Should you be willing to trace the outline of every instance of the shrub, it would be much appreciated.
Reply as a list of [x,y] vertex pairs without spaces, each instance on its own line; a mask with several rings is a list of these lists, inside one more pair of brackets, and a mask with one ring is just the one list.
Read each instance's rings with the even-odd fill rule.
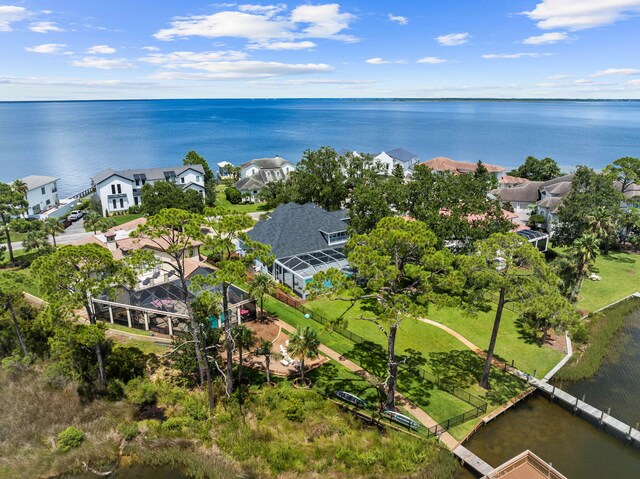
[[158,392],[154,383],[148,379],[144,378],[135,378],[128,382],[125,388],[125,393],[127,397],[132,403],[140,406],[152,404],[156,401]]
[[146,366],[149,357],[139,349],[134,347],[117,347],[111,351],[107,361],[106,368],[108,377],[118,379],[126,383],[135,378],[143,376]]
[[303,422],[305,415],[305,407],[303,402],[296,398],[289,398],[285,404],[284,409],[284,414],[286,418],[292,421],[297,422]]
[[141,214],[142,212],[142,205],[134,205],[130,206],[127,212],[129,213],[127,214]]
[[208,409],[207,404],[202,401],[199,397],[193,396],[187,396],[183,403],[184,414],[188,417],[194,420],[199,421],[206,420],[208,416]]
[[73,448],[79,447],[82,443],[85,437],[84,432],[77,428],[73,426],[69,426],[64,430],[59,433],[57,439],[58,439],[57,444],[59,451],[66,452]]
[[134,422],[125,422],[118,425],[117,429],[120,434],[127,440],[131,440],[135,438],[139,434],[139,430],[137,422],[133,421]]
[[242,196],[240,192],[234,187],[229,187],[224,190],[225,196],[228,201],[233,204],[239,204],[242,200]]

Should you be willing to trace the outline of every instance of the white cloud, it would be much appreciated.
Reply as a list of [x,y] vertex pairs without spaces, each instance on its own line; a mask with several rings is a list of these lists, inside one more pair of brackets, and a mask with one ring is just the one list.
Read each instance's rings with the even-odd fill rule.
[[392,14],[388,14],[388,16],[389,20],[396,23],[400,25],[407,25],[408,23],[408,18],[403,16],[396,16]]
[[626,85],[630,87],[636,88],[640,87],[640,79],[633,79],[635,80],[630,80],[626,82]]
[[96,57],[85,57],[81,59],[73,61],[72,65],[80,67],[103,69],[103,70],[122,69],[127,69],[132,68],[135,66],[129,62],[125,59],[111,59]]
[[291,38],[291,31],[295,28],[291,22],[280,19],[273,19],[264,15],[257,15],[233,11],[226,11],[208,15],[175,18],[171,23],[171,27],[157,32],[153,36],[160,40],[170,40],[194,36],[199,36],[208,38],[227,37],[243,38],[255,41],[283,38]]
[[312,38],[326,38],[350,42],[358,41],[354,36],[339,33],[349,28],[349,23],[355,20],[355,16],[349,13],[340,13],[340,4],[332,3],[334,4],[314,5],[301,5],[292,10],[291,15],[291,20],[296,23],[309,23],[308,27],[302,31],[300,35]]
[[529,57],[533,58],[553,55],[550,53],[515,53],[513,54],[487,54],[481,55],[482,58],[489,59],[517,59],[525,57]]
[[40,33],[57,32],[63,32],[66,30],[58,26],[54,22],[44,21],[39,22],[35,22],[30,24],[29,29],[34,32]]
[[0,5],[0,32],[7,32],[12,31],[11,23],[21,21],[31,16],[31,12],[30,12],[23,7],[18,6],[6,5]]
[[559,80],[566,79],[570,78],[570,75],[566,74],[558,74],[554,75],[551,75],[546,77],[546,79],[551,80]]
[[251,82],[253,84],[277,86],[307,85],[362,85],[376,83],[374,80],[346,80],[323,78],[318,78],[316,79],[297,79],[285,80],[277,82],[259,81],[260,80]]
[[468,42],[469,38],[469,33],[465,32],[463,33],[453,33],[436,37],[435,39],[440,45],[445,46],[455,46],[464,44]]
[[418,60],[416,61],[419,63],[435,64],[444,63],[448,62],[448,60],[439,58],[437,57],[425,57]]
[[66,44],[59,44],[51,43],[49,44],[43,44],[31,47],[25,47],[24,49],[29,52],[35,53],[46,54],[56,54],[61,52],[66,46]]
[[533,10],[522,12],[526,16],[535,21],[537,26],[542,29],[555,29],[562,28],[572,30],[582,30],[611,24],[640,12],[640,0],[542,0]]
[[570,39],[566,32],[550,32],[537,36],[532,36],[525,39],[522,43],[524,44],[531,45],[550,44],[567,41]]
[[256,43],[252,43],[247,47],[252,50],[264,49],[269,50],[296,50],[311,49],[317,46],[314,42],[308,41],[278,41],[274,42]]
[[86,53],[89,54],[95,55],[96,54],[112,54],[116,52],[116,49],[107,45],[94,45],[86,50]]
[[160,51],[160,48],[153,46],[145,46],[141,48],[142,50],[149,51],[153,52]]
[[599,71],[589,76],[594,77],[614,76],[633,75],[640,75],[640,69],[628,68],[612,68],[600,71]]
[[[323,5],[301,5],[292,10],[289,16],[281,14],[285,9],[284,5],[267,6],[255,5],[239,5],[236,10],[221,11],[210,15],[199,15],[174,18],[170,23],[170,27],[162,29],[153,35],[157,39],[167,41],[195,36],[210,38],[230,37],[243,38],[258,44],[267,44],[279,41],[291,41],[302,38],[323,38],[349,42],[358,41],[355,37],[342,33],[355,18],[351,13],[341,13],[339,4],[325,4]],[[223,5],[228,8],[233,5]]]
[[192,65],[199,62],[232,61],[235,60],[241,60],[246,58],[246,53],[238,51],[219,51],[203,52],[177,51],[169,53],[152,53],[139,59],[139,61],[152,64],[165,66],[167,68],[179,68],[185,64]]
[[58,86],[81,87],[141,87],[148,88],[157,84],[150,82],[114,80],[89,80],[69,78],[41,77],[14,77],[0,76],[0,84],[17,85],[44,86]]
[[196,73],[165,71],[155,73],[151,78],[165,80],[223,80],[246,79],[256,79],[299,74],[330,72],[334,69],[328,64],[291,64],[276,62],[248,61],[219,61],[217,62],[202,62],[190,64],[182,64],[182,68],[189,68],[203,70],[208,73]]
[[406,60],[385,60],[379,57],[376,57],[365,60],[366,63],[371,64],[377,65],[382,64],[402,64],[406,63]]

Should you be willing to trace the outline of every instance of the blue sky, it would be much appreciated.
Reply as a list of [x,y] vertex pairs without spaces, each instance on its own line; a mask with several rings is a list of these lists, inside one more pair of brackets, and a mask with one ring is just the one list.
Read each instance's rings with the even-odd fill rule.
[[201,1],[95,0],[0,0],[0,100],[145,98],[408,97],[640,98],[640,0],[444,0],[307,2],[267,3],[213,3]]

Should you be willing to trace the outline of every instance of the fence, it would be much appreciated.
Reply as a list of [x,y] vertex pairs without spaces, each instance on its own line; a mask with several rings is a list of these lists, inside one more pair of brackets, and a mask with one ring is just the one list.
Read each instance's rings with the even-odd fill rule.
[[[452,424],[460,417],[466,417],[465,421],[479,416],[486,412],[487,408],[487,404],[484,400],[457,386],[449,386],[443,385],[437,376],[425,369],[419,366],[411,366],[411,370],[417,372],[422,379],[432,382],[440,389],[449,393],[474,407],[473,409],[453,418],[446,420],[447,424],[451,423],[451,426],[447,425],[446,429],[460,423]],[[334,324],[334,322],[301,304],[296,308],[315,321],[326,326],[331,326],[331,330],[339,334],[353,342],[358,344],[369,341],[361,336],[343,327]]]
[[286,304],[292,308],[300,310],[304,301],[305,300],[294,298],[280,290],[276,288],[273,296],[279,301]]
[[76,194],[69,197],[71,199],[80,199],[85,197],[91,194],[96,192],[96,188],[97,187],[93,186],[81,192]]
[[428,428],[428,436],[432,435],[437,436],[455,426],[462,424],[468,420],[477,418],[486,413],[487,405],[485,402],[482,407],[477,407],[451,418],[447,419],[436,425]]

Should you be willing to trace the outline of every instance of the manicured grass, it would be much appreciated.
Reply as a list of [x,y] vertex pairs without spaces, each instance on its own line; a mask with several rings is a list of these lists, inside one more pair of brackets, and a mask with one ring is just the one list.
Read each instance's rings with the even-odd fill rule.
[[[515,360],[515,366],[532,374],[537,369],[537,376],[547,372],[563,357],[561,352],[545,347],[541,348],[534,344],[528,344],[518,331],[515,313],[505,309],[496,348],[496,354],[505,361]],[[398,333],[397,342],[399,351],[411,350],[416,352],[415,356],[425,360],[429,359],[431,354],[468,349],[450,334],[435,327],[413,319],[407,319],[401,325]],[[429,310],[428,318],[448,326],[481,348],[488,347],[495,312],[482,313],[475,317],[469,317],[454,308],[433,309]],[[344,316],[349,319],[348,326],[350,330],[372,341],[379,343],[385,338],[374,325],[368,322],[354,319],[362,313],[357,305]],[[338,318],[348,307],[344,302],[320,299],[305,304],[311,309],[329,318]]]
[[154,354],[159,356],[168,352],[170,348],[156,343],[142,340],[122,338],[114,338],[114,339],[118,346],[116,347],[121,347],[136,348],[146,354]]
[[623,325],[627,317],[632,314],[636,314],[640,305],[640,299],[630,299],[596,314],[588,320],[589,338],[589,343],[584,351],[576,353],[569,362],[556,375],[556,379],[575,381],[588,378],[597,373],[603,358],[607,352],[610,341],[616,333]]
[[597,281],[585,280],[579,299],[576,305],[577,309],[586,312],[592,312],[639,291],[640,291],[640,255],[627,253],[612,252],[607,255],[600,254],[596,259],[594,271],[603,279]]
[[[308,319],[300,312],[270,297],[265,302],[265,308],[270,312],[294,327],[308,326],[317,331],[320,340],[324,344],[341,354],[345,354],[353,361],[363,366],[363,368],[379,377],[384,377],[386,365],[383,350],[378,346],[379,338],[371,337],[371,342],[363,345],[358,345],[335,332],[330,331],[312,319]],[[399,390],[437,421],[442,421],[466,411],[472,408],[469,404],[436,387],[433,383],[423,380],[408,369],[399,375]],[[420,363],[419,355],[414,355],[414,360]],[[443,341],[448,341],[447,337],[442,337]]]
[[224,193],[225,185],[218,185],[216,188],[216,206],[226,208],[234,211],[238,211],[246,213],[260,212],[264,212],[269,211],[265,203],[233,204],[228,201]]
[[105,323],[108,329],[112,329],[132,334],[146,336],[151,336],[151,332],[144,330],[131,328],[118,324]]

